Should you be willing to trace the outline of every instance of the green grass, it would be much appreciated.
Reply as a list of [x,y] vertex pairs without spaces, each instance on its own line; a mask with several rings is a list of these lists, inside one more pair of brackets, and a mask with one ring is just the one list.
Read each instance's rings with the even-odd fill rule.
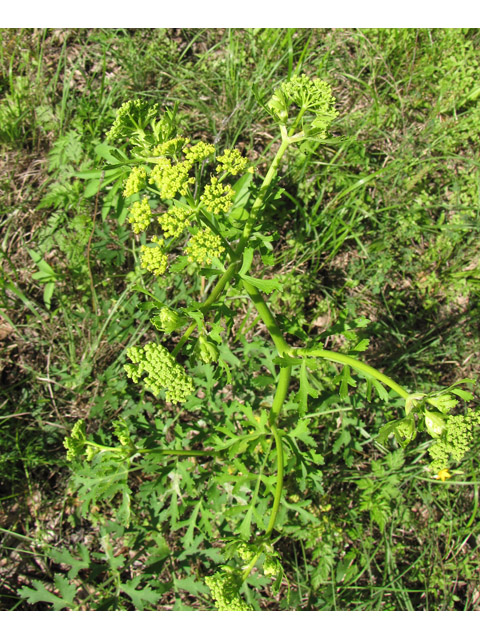
[[[181,127],[193,138],[244,149],[253,162],[276,151],[276,130],[265,108],[273,87],[297,69],[331,82],[340,115],[327,145],[308,142],[290,155],[282,179],[283,195],[270,209],[276,258],[272,269],[285,284],[284,292],[272,300],[273,310],[293,319],[291,333],[304,331],[335,346],[334,324],[350,325],[360,315],[371,321],[363,331],[371,342],[364,358],[411,389],[426,391],[464,377],[478,377],[479,249],[480,186],[477,141],[480,121],[479,30],[273,30],[5,30],[0,30],[0,376],[0,523],[4,564],[0,569],[1,609],[48,609],[61,604],[53,598],[28,604],[18,590],[44,582],[62,598],[64,608],[109,609],[211,609],[211,598],[199,579],[214,568],[219,556],[181,522],[170,527],[162,511],[150,505],[148,491],[164,495],[157,464],[133,469],[133,486],[119,490],[123,500],[133,499],[130,525],[107,520],[119,506],[112,497],[99,507],[87,500],[95,479],[84,468],[73,491],[62,441],[76,419],[87,418],[90,431],[108,442],[110,424],[122,414],[132,417],[140,434],[174,434],[179,414],[158,415],[150,399],[130,386],[123,371],[125,349],[152,336],[145,288],[169,304],[194,294],[196,279],[171,276],[162,287],[135,269],[135,245],[113,209],[107,216],[102,208],[105,189],[87,199],[84,182],[75,175],[98,166],[95,150],[124,100],[141,97],[171,108],[178,103]],[[302,509],[284,508],[279,546],[287,574],[277,597],[259,576],[251,594],[265,610],[478,610],[478,445],[449,482],[433,481],[424,470],[428,454],[422,441],[395,458],[373,440],[378,428],[396,412],[352,395],[345,405],[332,395],[326,369],[315,372],[320,395],[312,406],[312,431],[325,461],[316,487],[306,486],[292,474],[286,478],[286,502]],[[238,298],[239,333],[231,352],[242,361],[247,352],[252,366],[269,366],[260,323],[246,316],[245,300]],[[210,401],[189,422],[217,420],[223,408],[205,367],[193,373]],[[262,406],[245,370],[233,372],[232,395],[245,395],[256,409]],[[44,260],[49,278],[33,277],[43,268],[32,259],[32,250]],[[181,498],[188,503],[192,487],[180,485]]]

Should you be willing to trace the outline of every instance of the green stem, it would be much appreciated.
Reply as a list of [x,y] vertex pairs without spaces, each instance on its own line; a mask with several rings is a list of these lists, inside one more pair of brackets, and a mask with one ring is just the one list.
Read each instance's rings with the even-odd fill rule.
[[273,505],[268,525],[265,532],[265,537],[270,537],[273,531],[278,513],[283,489],[284,469],[284,459],[282,438],[276,426],[281,409],[287,396],[291,373],[291,366],[281,368],[276,391],[269,417],[269,426],[274,436],[277,453],[277,482]]
[[301,356],[316,357],[322,358],[334,362],[350,366],[354,369],[368,376],[376,379],[392,389],[404,399],[408,398],[409,394],[406,390],[390,378],[371,366],[347,355],[323,349],[291,349],[288,355],[294,357],[297,355]]
[[289,346],[286,342],[274,317],[258,288],[246,281],[242,281],[242,284],[255,306],[259,315],[263,321],[278,351],[279,355],[282,355],[291,348]]
[[[237,261],[233,261],[229,266],[225,272],[219,280],[210,294],[203,304],[200,306],[200,310],[205,311],[218,299],[226,286],[236,273],[242,264]],[[175,358],[194,330],[196,326],[196,322],[192,322],[185,331],[181,338],[172,352],[172,356]]]
[[[281,367],[276,390],[269,416],[268,423],[275,440],[277,455],[277,481],[273,505],[268,525],[264,536],[270,537],[275,525],[283,489],[284,465],[283,445],[281,436],[277,428],[278,419],[284,402],[287,396],[291,373],[291,366]],[[251,299],[259,315],[263,320],[280,356],[291,349],[283,336],[275,318],[257,287],[245,281],[242,281],[243,286]]]
[[253,204],[251,209],[240,241],[236,253],[240,257],[248,241],[257,217],[258,213],[264,204],[264,200],[272,181],[278,172],[279,165],[286,150],[291,143],[291,141],[288,137],[284,137],[271,164],[260,188],[258,195]]
[[[268,423],[275,440],[277,455],[277,481],[273,505],[268,525],[265,531],[265,539],[269,538],[273,531],[278,513],[283,489],[284,469],[284,462],[283,445],[281,437],[276,425],[282,406],[287,396],[292,367],[288,366],[281,369],[274,400],[270,411]],[[252,559],[242,574],[242,581],[245,581],[254,567],[262,552],[258,552]]]
[[110,451],[121,451],[121,447],[111,447],[99,444],[95,442],[86,440],[84,443],[85,445],[90,446],[97,448],[101,450]]
[[[132,449],[132,455],[142,453],[140,454],[155,453],[165,455],[184,456],[188,457],[192,456],[199,457],[203,456],[210,457],[217,455],[217,452],[207,452],[196,450],[185,450],[154,448],[144,448],[142,449]],[[86,440],[85,445],[92,446],[103,451],[115,451],[121,453],[125,450],[121,447],[112,447],[99,444],[95,442]]]
[[134,453],[155,453],[163,455],[185,456],[190,457],[190,456],[199,457],[211,457],[218,454],[215,452],[207,452],[195,450],[187,450],[165,449],[156,448],[150,449],[136,449]]

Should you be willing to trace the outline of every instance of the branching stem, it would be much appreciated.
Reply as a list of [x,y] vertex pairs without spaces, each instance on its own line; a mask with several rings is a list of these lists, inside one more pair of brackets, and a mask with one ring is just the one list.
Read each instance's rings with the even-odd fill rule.
[[372,377],[393,390],[404,399],[408,398],[409,394],[406,390],[389,377],[379,371],[373,367],[356,359],[356,358],[344,354],[322,349],[317,349],[292,349],[289,354],[295,357],[296,355],[300,356],[317,357],[342,364],[350,366],[354,369],[364,374],[368,377]]

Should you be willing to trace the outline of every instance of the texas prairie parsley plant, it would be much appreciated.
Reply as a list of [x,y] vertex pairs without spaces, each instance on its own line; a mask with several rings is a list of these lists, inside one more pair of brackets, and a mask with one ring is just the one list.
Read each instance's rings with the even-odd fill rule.
[[[87,438],[84,421],[77,422],[65,443],[69,458],[114,455],[129,460],[154,453],[161,460],[186,457],[225,460],[218,481],[212,472],[208,482],[219,485],[213,491],[247,486],[247,493],[234,507],[219,514],[223,531],[233,521],[232,539],[225,545],[225,563],[205,579],[218,609],[247,611],[259,607],[246,587],[254,571],[272,581],[274,594],[280,588],[283,578],[281,559],[271,539],[281,537],[288,510],[294,508],[283,501],[284,473],[314,473],[324,461],[308,428],[307,412],[309,399],[318,395],[310,376],[321,360],[332,363],[332,384],[339,384],[339,397],[344,399],[358,374],[365,380],[367,401],[375,391],[386,403],[391,396],[400,396],[405,404],[404,415],[382,427],[377,439],[386,444],[391,435],[404,448],[422,431],[431,437],[430,464],[425,471],[446,480],[451,463],[458,463],[471,445],[472,425],[479,415],[453,416],[458,400],[470,400],[472,395],[457,385],[434,393],[410,393],[392,379],[357,358],[366,343],[344,354],[327,350],[314,339],[306,339],[304,347],[294,347],[267,303],[270,292],[281,289],[280,281],[253,276],[252,267],[260,254],[266,264],[273,264],[271,238],[268,233],[266,208],[277,193],[276,179],[288,148],[309,139],[319,145],[327,140],[329,128],[337,115],[331,88],[325,81],[295,74],[276,89],[266,107],[279,128],[277,151],[263,176],[257,175],[251,161],[236,148],[219,149],[204,141],[193,141],[176,130],[175,112],[161,112],[158,106],[135,100],[125,103],[119,110],[102,149],[106,164],[102,171],[115,185],[107,196],[117,209],[128,209],[124,216],[140,246],[138,269],[160,279],[170,271],[203,277],[196,301],[173,308],[161,303],[147,291],[152,324],[160,333],[159,339],[126,349],[125,375],[159,399],[159,410],[164,402],[179,405],[197,400],[194,376],[186,370],[200,362],[209,363],[214,376],[234,379],[237,363],[228,348],[231,326],[222,317],[230,305],[229,291],[249,299],[271,340],[274,390],[254,413],[242,397],[232,401],[238,413],[244,412],[244,417],[232,422],[228,414],[216,424],[209,424],[204,440],[205,450],[191,447],[187,429],[178,440],[178,448],[147,447],[132,441],[125,426],[115,431],[119,445],[110,447]],[[197,528],[218,538],[218,524],[212,524],[206,502],[200,500],[194,507],[190,534]],[[176,345],[168,351],[166,343]]]

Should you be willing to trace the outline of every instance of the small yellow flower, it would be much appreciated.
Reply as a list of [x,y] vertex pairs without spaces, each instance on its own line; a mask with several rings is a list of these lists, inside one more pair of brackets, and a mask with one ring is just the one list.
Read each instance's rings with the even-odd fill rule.
[[443,470],[439,471],[435,477],[443,482],[449,478],[451,478],[452,477],[448,469],[441,469]]

